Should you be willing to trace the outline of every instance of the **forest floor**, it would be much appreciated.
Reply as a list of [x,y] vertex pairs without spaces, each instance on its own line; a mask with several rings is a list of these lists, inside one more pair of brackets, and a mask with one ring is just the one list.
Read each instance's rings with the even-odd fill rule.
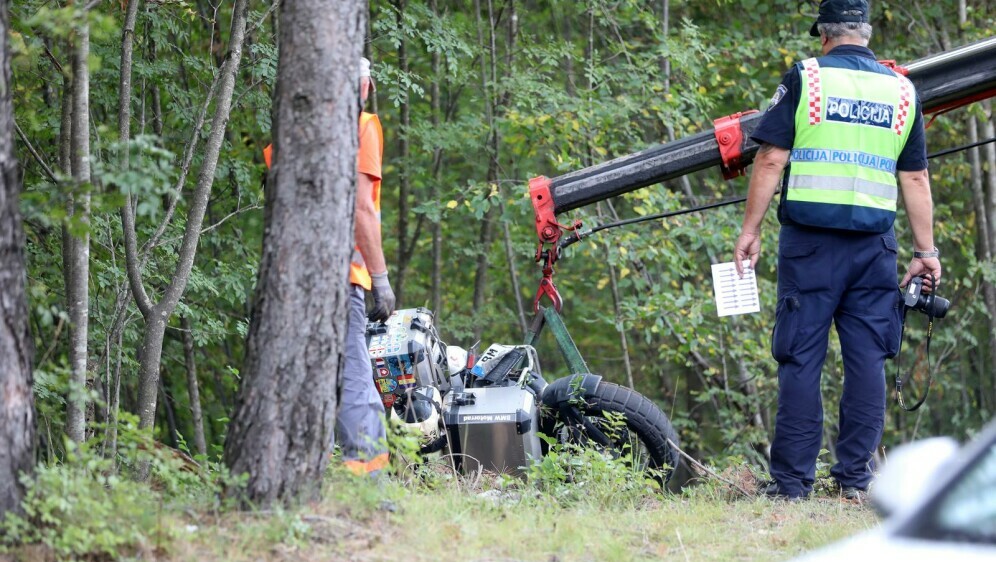
[[[415,562],[532,561],[541,562],[669,560],[687,561],[781,561],[879,525],[870,506],[850,503],[821,487],[811,500],[793,503],[745,496],[735,489],[754,489],[753,472],[744,469],[697,481],[679,493],[659,491],[654,484],[612,464],[598,465],[599,454],[582,458],[560,457],[567,465],[545,462],[525,480],[489,474],[454,477],[451,471],[421,470],[417,477],[408,469],[376,480],[356,477],[340,468],[330,468],[323,483],[323,500],[286,509],[240,511],[220,500],[219,488],[202,484],[167,492],[168,480],[143,484],[127,479],[93,479],[94,472],[85,465],[44,469],[37,478],[45,498],[30,503],[34,518],[19,533],[36,538],[11,544],[5,552],[0,535],[0,561],[92,560],[247,561],[394,561]],[[569,479],[558,469],[570,465]]]
[[187,525],[189,539],[170,546],[167,557],[173,560],[331,560],[354,561],[540,561],[544,562],[657,560],[718,561],[783,560],[878,525],[872,509],[827,496],[796,503],[758,499],[735,500],[716,490],[678,494],[654,493],[637,497],[621,493],[620,502],[596,492],[587,497],[583,492],[562,503],[550,495],[490,486],[440,486],[433,489],[413,488],[391,479],[376,484],[339,473],[329,479],[324,501],[292,511],[260,514],[231,513],[216,517],[193,518]]

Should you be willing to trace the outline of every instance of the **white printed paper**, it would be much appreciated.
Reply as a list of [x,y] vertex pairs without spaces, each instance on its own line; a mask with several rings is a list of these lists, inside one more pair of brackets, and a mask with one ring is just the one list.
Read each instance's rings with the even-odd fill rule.
[[715,297],[719,317],[741,314],[760,312],[759,295],[754,270],[749,267],[750,261],[746,259],[743,263],[743,277],[741,278],[736,270],[734,261],[712,265],[712,272]]

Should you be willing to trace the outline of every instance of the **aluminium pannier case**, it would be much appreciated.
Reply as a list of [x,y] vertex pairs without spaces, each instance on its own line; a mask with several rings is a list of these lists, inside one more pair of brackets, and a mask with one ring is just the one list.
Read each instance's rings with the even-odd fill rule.
[[526,389],[514,385],[473,388],[461,392],[453,391],[444,396],[443,417],[447,432],[450,451],[460,470],[465,473],[471,473],[479,469],[522,476],[527,466],[541,457],[540,441],[538,436],[539,414],[534,395]]

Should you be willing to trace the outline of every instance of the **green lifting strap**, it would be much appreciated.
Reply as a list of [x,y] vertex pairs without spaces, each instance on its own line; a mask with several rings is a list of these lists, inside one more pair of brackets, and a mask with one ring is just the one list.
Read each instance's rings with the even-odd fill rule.
[[536,316],[525,340],[526,345],[536,346],[544,325],[549,325],[560,350],[572,374],[585,374],[590,372],[588,367],[560,315],[553,307],[539,307],[539,312]]

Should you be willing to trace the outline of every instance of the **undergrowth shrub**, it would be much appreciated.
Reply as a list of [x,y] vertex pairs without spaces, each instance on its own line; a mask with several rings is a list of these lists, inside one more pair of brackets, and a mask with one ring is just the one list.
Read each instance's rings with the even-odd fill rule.
[[550,448],[545,456],[527,468],[527,483],[545,496],[555,500],[564,507],[586,502],[599,506],[640,502],[648,495],[660,491],[660,485],[652,475],[636,467],[628,455],[614,456],[592,448],[570,443],[560,443],[549,439]]
[[623,416],[606,413],[600,428],[617,447],[606,450],[587,440],[561,439],[540,435],[549,447],[546,454],[527,468],[527,482],[543,494],[550,497],[565,506],[585,502],[601,506],[624,503],[637,503],[651,494],[661,491],[662,472],[646,467],[647,458],[643,458],[644,452],[634,450],[627,437],[629,433]]
[[[37,467],[34,479],[25,479],[27,490],[22,515],[9,515],[0,526],[0,549],[30,544],[41,544],[50,548],[58,558],[93,558],[118,559],[143,553],[168,553],[170,545],[177,536],[180,521],[186,509],[217,510],[227,507],[219,498],[223,486],[240,486],[244,480],[230,477],[224,467],[215,463],[200,464],[174,450],[157,444],[148,433],[138,429],[136,417],[123,415],[118,427],[117,457],[104,456],[102,435],[79,445],[67,440],[65,457],[62,461]],[[145,483],[135,480],[136,470],[148,463],[150,477]]]

